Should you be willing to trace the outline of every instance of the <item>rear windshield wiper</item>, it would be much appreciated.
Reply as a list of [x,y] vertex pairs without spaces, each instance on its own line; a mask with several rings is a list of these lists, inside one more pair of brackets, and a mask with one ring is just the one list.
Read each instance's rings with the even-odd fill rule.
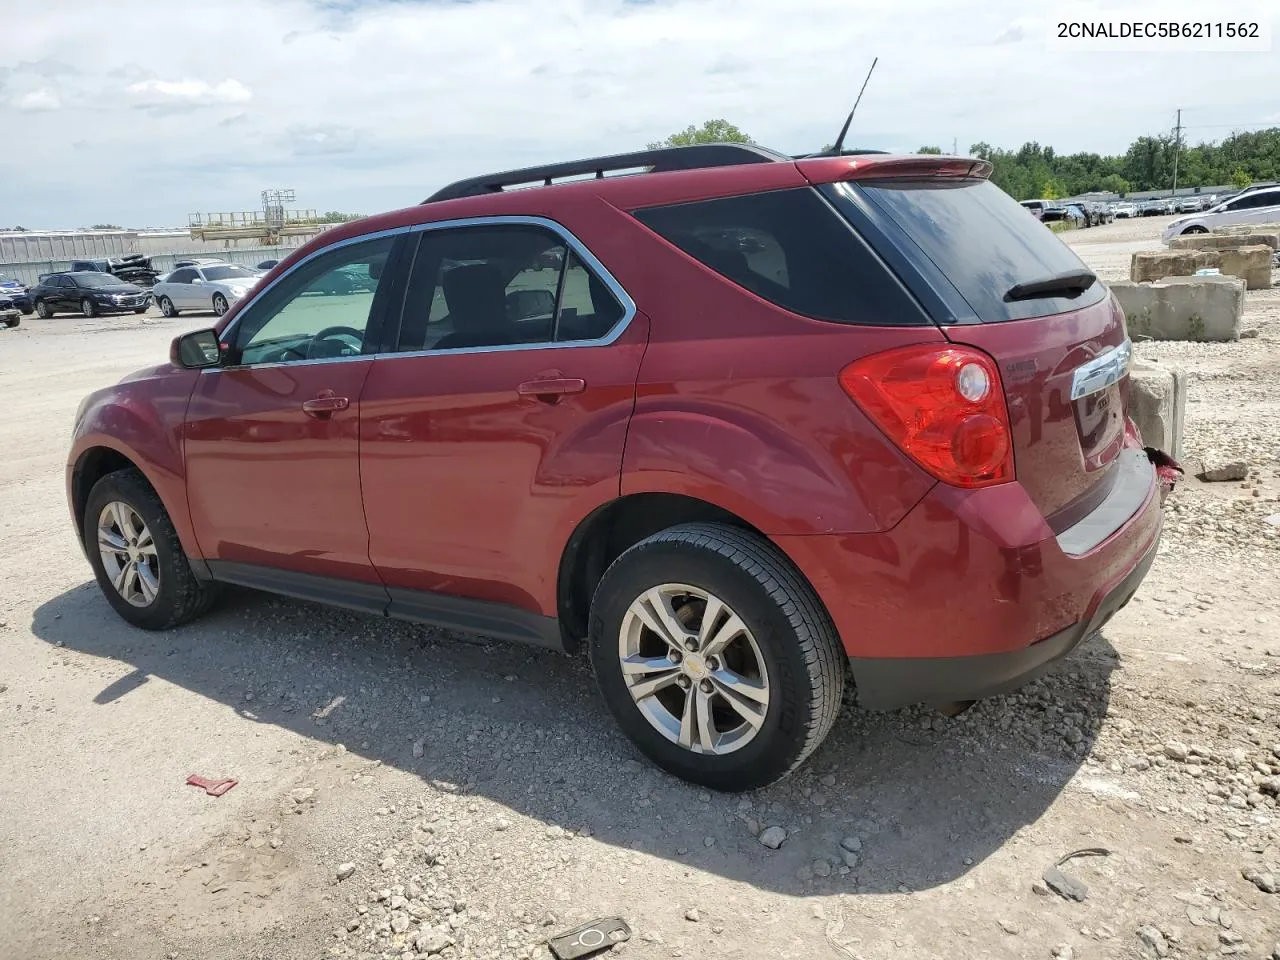
[[1032,281],[1016,284],[1006,292],[1003,299],[1008,302],[1061,295],[1075,296],[1089,289],[1097,280],[1095,274],[1087,270],[1075,270]]

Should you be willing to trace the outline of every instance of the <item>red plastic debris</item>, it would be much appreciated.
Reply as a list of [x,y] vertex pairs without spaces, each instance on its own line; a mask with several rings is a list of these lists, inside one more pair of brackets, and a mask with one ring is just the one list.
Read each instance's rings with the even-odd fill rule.
[[186,784],[196,786],[204,790],[209,796],[220,797],[232,788],[237,785],[238,781],[234,779],[212,780],[193,774],[186,779]]

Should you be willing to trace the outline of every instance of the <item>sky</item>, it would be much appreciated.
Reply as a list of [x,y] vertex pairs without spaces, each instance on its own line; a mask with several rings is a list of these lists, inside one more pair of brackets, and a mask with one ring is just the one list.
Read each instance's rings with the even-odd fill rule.
[[224,0],[200,4],[131,0],[124,6],[92,0],[26,0],[21,15],[5,14],[0,59],[0,226],[73,227],[102,222],[136,226],[185,225],[188,212],[256,209],[263,188],[294,188],[298,207],[366,213],[414,204],[448,181],[495,170],[626,151],[710,118],[727,118],[764,145],[790,153],[819,149],[834,138],[874,56],[880,57],[847,144],[910,152],[925,144],[964,151],[976,141],[1014,148],[1033,139],[1061,151],[1121,152],[1138,135],[1168,133],[1180,106],[1193,143],[1280,122],[1280,23],[1270,52],[1134,52],[1052,40],[1052,21],[1116,13],[1163,20],[1220,18],[1237,8],[1256,16],[1256,0],[1073,0],[449,0]]

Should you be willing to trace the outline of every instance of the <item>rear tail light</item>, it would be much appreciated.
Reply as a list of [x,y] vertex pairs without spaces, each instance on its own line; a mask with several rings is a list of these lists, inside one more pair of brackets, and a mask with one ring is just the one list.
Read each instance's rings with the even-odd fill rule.
[[999,373],[993,360],[984,353],[961,346],[915,345],[865,357],[844,368],[838,377],[844,390],[895,444],[938,480],[961,488],[978,488],[1011,481],[1014,475],[1010,429]]

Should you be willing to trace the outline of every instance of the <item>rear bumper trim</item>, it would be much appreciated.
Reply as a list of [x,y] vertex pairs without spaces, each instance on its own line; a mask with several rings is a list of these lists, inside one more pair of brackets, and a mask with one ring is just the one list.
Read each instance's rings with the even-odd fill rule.
[[1056,535],[1059,548],[1069,556],[1080,556],[1096,548],[1139,511],[1156,489],[1154,466],[1143,449],[1127,447],[1121,451],[1115,470],[1116,475],[1110,491],[1101,503],[1076,523]]
[[890,710],[916,703],[939,703],[987,698],[1012,691],[1042,675],[1055,663],[1067,656],[1088,637],[1102,628],[1135,594],[1155,558],[1159,541],[1158,533],[1143,557],[1123,579],[1090,605],[1092,613],[1086,612],[1086,618],[1025,648],[1001,653],[939,658],[848,658],[857,686],[859,704],[869,709]]

